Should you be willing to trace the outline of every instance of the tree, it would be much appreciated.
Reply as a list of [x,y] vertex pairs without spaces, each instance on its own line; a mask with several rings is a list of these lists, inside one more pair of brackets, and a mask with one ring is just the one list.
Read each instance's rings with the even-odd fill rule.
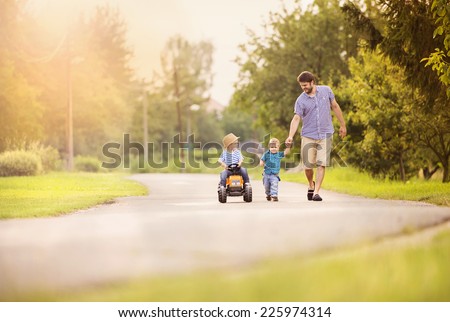
[[225,133],[233,133],[240,137],[241,141],[258,140],[265,134],[263,129],[257,125],[256,121],[257,117],[257,114],[250,111],[239,108],[231,102],[230,106],[224,110],[222,121],[221,123]]
[[129,134],[136,95],[132,95],[139,90],[138,86],[132,79],[132,72],[128,65],[132,54],[126,45],[126,27],[118,12],[108,7],[98,7],[93,16],[86,19],[80,19],[74,32],[72,52],[73,62],[73,85],[75,152],[79,154],[89,154],[94,155],[99,154],[103,144],[110,141],[120,141],[124,132]]
[[123,133],[130,132],[132,114],[141,91],[133,78],[133,70],[128,66],[132,53],[126,44],[126,24],[121,18],[119,12],[107,6],[97,8],[92,15],[78,17],[78,21],[72,21],[69,30],[56,28],[49,30],[38,20],[26,14],[23,0],[0,0],[0,35],[2,39],[0,50],[0,143],[0,151],[10,146],[23,146],[32,141],[52,145],[62,153],[67,150],[66,126],[68,119],[68,88],[72,90],[74,137],[74,149],[76,154],[99,155],[104,144],[111,141],[121,141]]
[[[209,99],[208,93],[212,84],[212,74],[211,70],[213,47],[211,43],[206,41],[201,41],[197,43],[190,42],[180,36],[174,36],[168,40],[161,54],[162,74],[155,73],[153,79],[145,87],[151,89],[146,93],[148,126],[147,130],[147,137],[152,149],[149,152],[149,159],[165,161],[172,157],[178,161],[184,161],[184,148],[178,156],[179,150],[171,144],[179,141],[187,143],[188,122],[191,127],[191,132],[195,134],[195,142],[207,142],[211,140],[215,140],[221,135],[220,126],[217,126],[217,117],[205,110],[206,103]],[[143,128],[143,102],[134,102],[134,107],[132,135],[143,142],[144,135]],[[173,148],[172,152],[178,155],[165,153],[169,145]],[[192,111],[191,107],[195,104],[200,106],[199,111]]]
[[274,135],[281,136],[285,135],[292,117],[294,101],[301,91],[295,79],[302,70],[309,70],[317,75],[319,80],[333,84],[338,83],[341,75],[348,75],[347,59],[356,55],[357,42],[339,9],[339,2],[335,0],[321,0],[314,2],[304,13],[299,5],[290,13],[286,8],[279,13],[271,13],[268,21],[265,25],[265,35],[258,35],[253,32],[248,33],[250,38],[247,44],[241,46],[242,55],[236,59],[240,67],[239,80],[235,85],[236,89],[231,104],[237,109],[244,109],[257,112],[256,126],[261,127]]
[[[421,142],[439,159],[444,172],[443,182],[450,182],[449,165],[450,161],[448,153],[449,145],[450,117],[450,99],[446,94],[446,87],[433,70],[424,66],[422,59],[429,56],[436,48],[444,48],[445,34],[439,35],[435,34],[436,22],[433,16],[432,7],[428,1],[377,0],[380,14],[377,18],[383,20],[382,28],[376,26],[375,20],[368,17],[364,11],[354,3],[348,1],[343,7],[343,11],[354,26],[368,37],[372,44],[371,48],[375,49],[378,43],[382,54],[404,70],[406,82],[419,91],[421,99],[419,104],[415,104],[412,111],[419,117],[432,114],[437,121],[433,125],[438,128],[434,131],[427,125],[427,138],[431,130],[434,140],[421,138]],[[418,123],[422,125],[429,123],[424,120]],[[375,28],[379,33],[372,32]],[[376,38],[371,37],[376,34]]]
[[[165,93],[157,89],[156,84],[150,83],[147,87],[151,88],[150,93],[144,91],[145,98],[147,101],[147,115],[148,125],[147,134],[149,142],[154,143],[155,151],[160,152],[161,142],[171,142],[177,130],[177,125],[176,118],[173,117],[174,113],[172,108],[172,102]],[[131,135],[141,142],[144,142],[143,126],[144,110],[143,108],[144,103],[142,100],[135,102]]]
[[98,7],[92,16],[80,16],[77,21],[73,22],[63,36],[53,47],[50,59],[33,65],[34,78],[30,73],[26,74],[41,91],[40,99],[44,106],[44,124],[46,135],[46,142],[56,147],[61,151],[66,151],[66,135],[68,90],[69,82],[72,91],[74,138],[74,146],[75,154],[96,155],[100,154],[101,148],[104,144],[110,141],[119,141],[123,133],[128,131],[131,124],[132,104],[136,98],[132,72],[128,66],[131,53],[126,46],[126,28],[118,12],[108,7]]
[[19,74],[11,61],[2,59],[0,63],[0,112],[1,116],[0,121],[0,151],[21,147],[32,142],[38,141],[43,138],[42,115],[43,107],[38,100],[38,91],[29,84],[23,76]]
[[0,50],[0,152],[10,148],[17,148],[42,139],[43,135],[42,117],[43,107],[39,100],[39,90],[28,81],[25,72],[21,59],[23,57],[22,44],[26,42],[26,29],[30,27],[33,23],[24,13],[20,2],[16,1],[0,1],[0,35],[2,39],[2,44]]
[[[131,81],[134,75],[132,70],[129,65],[133,52],[127,47],[127,27],[125,22],[121,16],[119,10],[106,5],[97,7],[93,16],[80,29],[86,36],[79,35],[80,38],[85,38],[86,48],[90,54],[94,54],[101,61],[103,70],[116,84],[118,88],[131,85]],[[130,88],[125,88],[127,92]]]
[[[342,8],[348,19],[372,44],[370,48],[375,49],[379,44],[382,54],[390,58],[393,63],[405,69],[406,80],[415,88],[419,88],[426,96],[432,102],[441,95],[443,87],[435,73],[421,63],[422,58],[426,57],[442,44],[442,37],[432,38],[435,26],[428,0],[424,1],[384,0],[377,0],[379,12],[377,19],[366,16],[366,12],[352,2],[347,2]],[[380,18],[384,23],[378,23]]]
[[166,44],[161,55],[162,74],[160,77],[162,85],[161,90],[164,94],[171,98],[172,106],[176,107],[176,116],[178,123],[178,132],[182,140],[184,140],[185,128],[187,124],[186,119],[188,111],[191,105],[196,104],[200,105],[206,102],[209,98],[208,93],[212,84],[212,74],[211,70],[212,62],[213,45],[208,41],[201,41],[197,43],[191,43],[180,36],[173,36]]
[[432,6],[433,17],[435,18],[436,28],[434,31],[433,38],[441,36],[444,37],[443,47],[435,49],[435,52],[431,53],[429,57],[423,58],[422,61],[427,61],[426,66],[431,66],[436,73],[443,84],[447,86],[447,95],[450,99],[450,26],[450,7],[446,0],[434,0]]
[[389,60],[384,58],[377,52],[371,52],[361,51],[357,58],[350,58],[349,65],[352,76],[342,83],[339,92],[344,96],[349,96],[353,106],[348,115],[353,127],[362,129],[360,135],[350,135],[348,140],[352,143],[346,147],[347,158],[349,162],[361,169],[365,170],[377,177],[406,180],[417,172],[417,168],[421,165],[415,163],[416,158],[417,144],[415,137],[415,132],[410,129],[416,119],[410,114],[415,102],[414,91],[409,87],[404,85],[404,74],[400,68],[392,64]]
[[428,157],[428,163],[423,166],[424,174],[427,172],[428,164],[432,164],[435,168],[437,166],[443,169],[443,177],[442,182],[450,182],[450,109],[440,110],[438,109],[446,103],[437,103],[429,113],[429,108],[425,108],[427,101],[423,96],[419,96],[415,103],[420,107],[412,110],[412,114],[415,121],[412,128],[415,134],[415,141],[419,146],[423,147],[424,151]]

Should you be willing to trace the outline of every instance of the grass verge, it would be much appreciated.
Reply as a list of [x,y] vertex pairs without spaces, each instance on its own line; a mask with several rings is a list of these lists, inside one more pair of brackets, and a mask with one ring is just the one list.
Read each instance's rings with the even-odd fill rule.
[[[419,179],[411,180],[405,183],[396,181],[383,181],[372,178],[368,174],[362,173],[355,169],[346,167],[348,168],[328,168],[326,172],[324,181],[322,187],[325,189],[348,194],[373,198],[403,200],[421,201],[443,206],[450,206],[450,184],[436,181],[426,181]],[[302,171],[301,173],[286,173],[282,174],[282,179],[293,182],[307,183],[305,176]]]
[[113,173],[104,174],[90,173],[53,173],[44,175],[29,177],[4,177],[0,178],[0,219],[39,217],[45,217],[63,214],[108,202],[117,197],[135,195],[144,195],[148,192],[145,187],[133,181],[125,179],[125,175]]
[[189,301],[203,302],[212,301],[306,302],[313,301],[341,301],[354,302],[363,301],[367,302],[378,301],[450,301],[450,237],[450,229],[433,237],[431,241],[393,247],[391,240],[380,246],[373,246],[358,247],[308,256],[298,256],[291,258],[276,258],[239,270],[191,273],[187,275],[134,280],[126,283],[93,288],[80,292],[67,294],[35,294],[30,298],[20,298],[17,300],[61,301],[164,301],[168,302]]

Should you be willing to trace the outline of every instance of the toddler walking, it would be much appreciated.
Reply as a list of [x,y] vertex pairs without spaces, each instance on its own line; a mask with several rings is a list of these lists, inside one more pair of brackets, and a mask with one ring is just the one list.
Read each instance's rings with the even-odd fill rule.
[[290,153],[290,147],[286,146],[285,150],[280,152],[280,142],[277,138],[272,138],[269,142],[268,146],[269,150],[264,153],[260,160],[260,165],[264,167],[263,178],[263,182],[265,189],[266,199],[269,201],[278,201],[278,183],[280,180],[279,176],[281,161],[281,159]]

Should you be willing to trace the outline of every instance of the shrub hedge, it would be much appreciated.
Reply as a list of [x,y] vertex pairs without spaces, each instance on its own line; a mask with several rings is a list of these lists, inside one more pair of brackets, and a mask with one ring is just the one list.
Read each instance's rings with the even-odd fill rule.
[[100,170],[101,163],[97,158],[88,156],[82,156],[80,155],[75,157],[74,163],[75,169],[78,171],[93,172],[99,172]]
[[42,163],[41,159],[37,154],[33,152],[20,150],[14,151],[7,151],[0,154],[0,176],[4,177],[9,176],[27,176],[36,175],[42,172]]
[[36,153],[40,158],[42,163],[42,171],[44,172],[57,171],[62,170],[63,164],[59,153],[57,149],[51,146],[45,147],[41,145],[35,145],[26,150]]

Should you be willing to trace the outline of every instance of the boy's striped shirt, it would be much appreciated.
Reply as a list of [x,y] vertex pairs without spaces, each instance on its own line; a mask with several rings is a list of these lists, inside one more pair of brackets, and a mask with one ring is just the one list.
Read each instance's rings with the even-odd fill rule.
[[232,164],[238,164],[242,159],[243,161],[243,157],[240,151],[241,150],[234,150],[231,152],[226,151],[228,150],[224,150],[221,155],[219,159],[221,161],[227,165],[228,166]]

